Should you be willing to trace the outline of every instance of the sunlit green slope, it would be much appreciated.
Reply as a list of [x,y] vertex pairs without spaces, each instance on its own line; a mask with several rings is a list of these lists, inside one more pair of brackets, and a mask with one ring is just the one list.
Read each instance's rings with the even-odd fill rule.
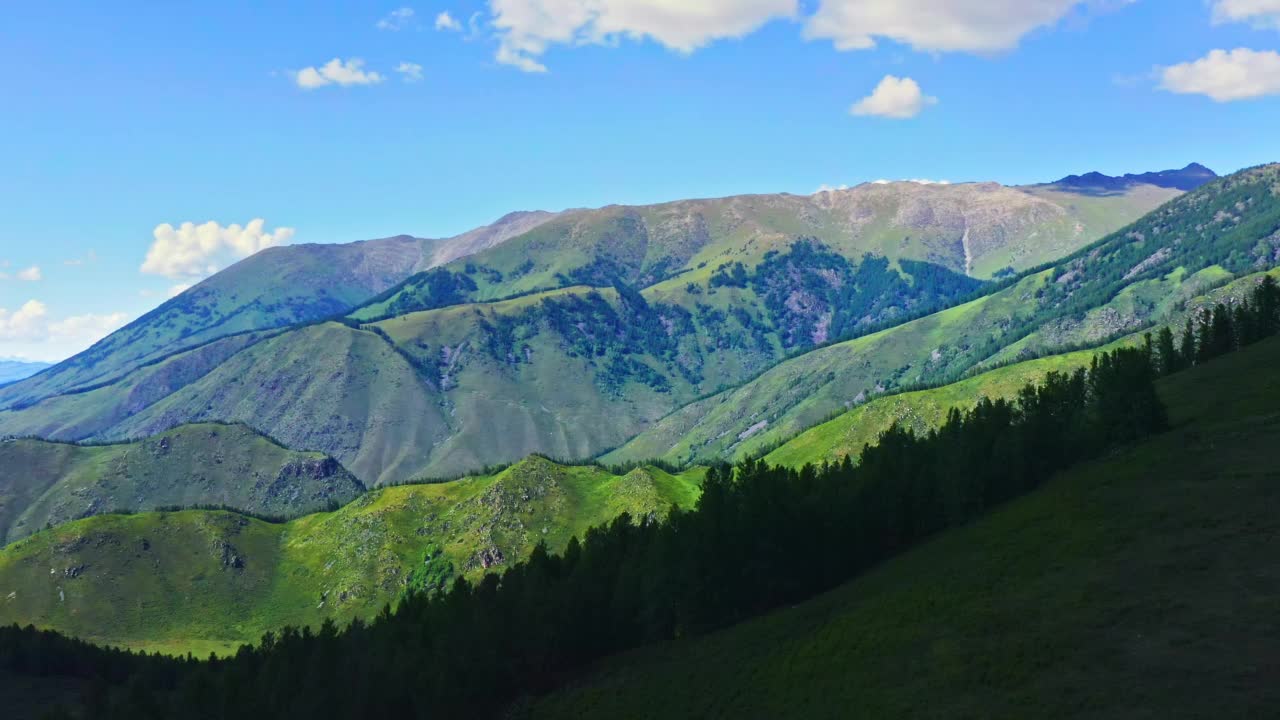
[[617,476],[596,467],[562,466],[536,456],[495,474],[440,484],[391,487],[371,492],[335,512],[313,514],[285,523],[270,523],[227,512],[195,510],[92,517],[45,530],[0,550],[0,623],[33,623],[104,642],[179,651],[226,649],[286,624],[317,624],[325,618],[369,617],[410,588],[448,582],[457,573],[474,578],[488,568],[524,559],[539,541],[559,551],[569,539],[626,511],[636,517],[663,516],[675,506],[691,507],[697,498],[701,470],[674,475],[645,466]]

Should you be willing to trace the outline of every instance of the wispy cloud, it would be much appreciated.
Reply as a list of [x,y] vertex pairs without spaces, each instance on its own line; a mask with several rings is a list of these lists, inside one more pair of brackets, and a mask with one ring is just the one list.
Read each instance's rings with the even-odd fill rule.
[[394,70],[401,75],[404,82],[420,82],[423,78],[423,66],[419,64],[405,61],[401,61]]
[[308,67],[291,72],[298,87],[309,90],[331,85],[347,86],[356,85],[371,85],[383,82],[384,77],[377,72],[364,70],[364,60],[355,57],[345,61],[339,58],[334,58],[320,67]]
[[462,24],[447,11],[443,11],[438,14],[435,19],[434,26],[436,30],[441,31],[460,32],[462,29]]
[[380,30],[395,32],[408,27],[412,22],[416,12],[411,7],[401,7],[391,12],[376,23],[376,28]]
[[0,307],[0,340],[5,341],[6,346],[24,357],[39,360],[58,361],[83,350],[126,323],[129,317],[123,312],[77,315],[55,320],[51,316],[45,303],[33,299],[26,302],[15,310]]

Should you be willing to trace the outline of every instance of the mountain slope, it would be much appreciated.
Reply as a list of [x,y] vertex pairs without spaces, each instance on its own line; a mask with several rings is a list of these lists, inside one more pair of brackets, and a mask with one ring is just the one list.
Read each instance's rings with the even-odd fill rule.
[[[1130,195],[1099,198],[1060,192],[1057,201],[990,183],[941,186],[895,183],[801,196],[752,196],[517,217],[503,221],[504,232],[527,231],[482,251],[497,236],[466,241],[475,254],[413,276],[355,309],[343,323],[228,337],[36,403],[31,397],[0,413],[0,432],[74,440],[119,440],[143,437],[183,423],[208,420],[245,422],[292,447],[331,454],[369,485],[425,476],[446,476],[540,452],[562,457],[586,457],[617,447],[670,413],[720,389],[740,385],[786,357],[840,337],[862,335],[956,303],[980,290],[980,278],[1072,250],[1177,193],[1141,185]],[[161,368],[183,368],[171,383],[151,383]],[[942,333],[951,339],[963,331],[958,325]]]
[[0,623],[33,623],[114,644],[180,651],[227,650],[286,624],[317,624],[326,618],[370,617],[410,587],[438,586],[459,573],[474,578],[487,568],[525,558],[539,541],[558,551],[573,537],[626,511],[636,517],[663,516],[675,505],[690,507],[696,500],[702,471],[671,475],[656,468],[638,468],[619,476],[595,467],[568,467],[533,456],[499,473],[439,484],[392,487],[371,492],[335,512],[318,513],[277,525],[222,511],[187,511],[98,516],[62,525],[0,549]]
[[247,331],[277,328],[343,314],[416,272],[495,245],[555,217],[554,213],[512,213],[491,224],[449,239],[433,240],[404,236],[342,244],[305,244],[268,248],[216,274],[175,297],[85,351],[26,382],[0,390],[0,409],[30,404],[43,398],[114,379],[146,362],[226,336]]
[[1130,227],[1008,287],[971,302],[875,334],[826,347],[786,360],[749,382],[681,408],[604,458],[611,463],[658,456],[675,461],[745,454],[774,444],[886,391],[952,379],[991,360],[1009,361],[1083,344],[1096,345],[1152,325],[1211,288],[1280,263],[1280,164],[1250,169],[1211,183],[1166,205]]
[[344,504],[364,491],[364,487],[337,462],[321,454],[290,451],[241,425],[186,425],[132,444],[85,446],[26,439],[0,440],[0,540],[11,542],[47,526],[106,512],[150,510],[166,506],[223,505],[256,514],[278,515],[317,511],[333,503]]
[[1274,610],[1280,594],[1280,570],[1275,557],[1277,487],[1272,451],[1280,439],[1280,386],[1273,368],[1280,359],[1280,341],[1273,340],[1161,381],[1160,389],[1175,429],[1120,454],[1076,468],[967,527],[952,530],[833,592],[708,636],[649,648],[615,658],[559,692],[512,710],[510,717],[534,719],[605,717],[628,718],[736,717],[829,718],[856,716],[930,718],[975,717],[1251,717],[1269,714],[1280,698],[1274,678],[1280,653],[1280,628]]

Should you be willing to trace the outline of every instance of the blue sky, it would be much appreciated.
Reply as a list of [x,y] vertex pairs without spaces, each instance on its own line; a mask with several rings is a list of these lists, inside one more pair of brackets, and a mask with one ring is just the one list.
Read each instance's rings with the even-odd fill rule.
[[518,209],[554,209],[752,192],[811,193],[820,186],[912,178],[1030,183],[1093,169],[1115,173],[1168,168],[1199,160],[1222,173],[1280,157],[1280,0],[701,0],[492,0],[484,2],[69,3],[7,3],[0,18],[0,355],[59,360],[163,301],[171,292],[261,246],[282,242],[340,242],[405,233],[431,237],[452,235]]

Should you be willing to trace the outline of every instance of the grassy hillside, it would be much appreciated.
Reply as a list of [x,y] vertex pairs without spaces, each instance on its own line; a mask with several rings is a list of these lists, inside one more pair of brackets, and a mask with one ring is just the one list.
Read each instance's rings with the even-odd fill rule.
[[496,474],[440,484],[391,487],[369,493],[337,511],[314,514],[277,525],[226,512],[197,510],[92,517],[45,530],[0,550],[0,624],[31,623],[108,643],[181,652],[226,650],[286,624],[317,624],[326,618],[370,617],[411,585],[421,587],[446,582],[457,573],[474,578],[487,569],[524,559],[539,541],[558,551],[573,537],[626,511],[637,517],[665,515],[675,505],[691,507],[697,497],[701,470],[673,476],[655,468],[639,468],[619,477],[595,467],[562,466],[535,456]]
[[1130,227],[1004,289],[971,302],[872,335],[810,351],[779,364],[751,381],[679,409],[604,458],[611,462],[657,457],[676,461],[747,454],[775,445],[843,410],[895,389],[956,378],[973,368],[1107,341],[1180,316],[1187,305],[1213,287],[1280,265],[1280,164],[1243,171],[1205,186],[1170,203]]
[[[1012,398],[1028,382],[1037,381],[1049,372],[1066,373],[1087,365],[1097,351],[1121,345],[1137,345],[1143,342],[1142,333],[1133,333],[1106,345],[1089,350],[1047,356],[981,372],[954,383],[935,388],[879,397],[804,431],[768,452],[765,458],[769,463],[796,467],[812,462],[837,461],[850,454],[856,456],[867,443],[874,443],[880,433],[895,423],[922,432],[941,426],[950,407],[968,408],[982,398]],[[1148,329],[1154,333],[1161,326],[1168,326],[1179,336],[1187,319],[1220,303],[1237,304],[1246,299],[1263,274],[1280,278],[1280,268],[1266,273],[1254,273],[1216,287],[1203,294],[1188,298],[1184,295],[1203,286],[1194,280],[1175,285],[1167,277],[1152,284],[1165,287],[1166,294],[1160,297],[1159,326]],[[1010,362],[1033,349],[1041,352],[1044,348],[1029,341],[1050,337],[1050,332],[1039,331],[1008,347],[977,367],[977,371],[993,362]],[[1126,302],[1135,294],[1132,287],[1121,292],[1104,310]],[[1151,318],[1145,318],[1141,326],[1146,327]],[[1060,346],[1063,340],[1060,336],[1055,345]],[[1175,271],[1173,279],[1183,274]],[[1213,275],[1207,271],[1200,275]]]
[[1280,624],[1276,623],[1280,576],[1274,549],[1279,491],[1273,449],[1280,441],[1279,339],[1161,381],[1160,394],[1169,407],[1174,429],[1141,445],[1069,471],[1030,496],[1013,502],[970,526],[950,531],[854,582],[809,602],[706,637],[649,648],[613,659],[566,689],[516,709],[513,718],[831,717],[1126,717],[1256,717],[1268,715],[1280,700],[1274,679],[1280,650]]
[[1038,359],[993,370],[949,385],[874,399],[831,420],[808,429],[768,453],[764,458],[769,464],[796,467],[809,463],[836,462],[848,455],[856,457],[867,444],[874,444],[881,433],[895,423],[920,433],[942,426],[951,408],[969,409],[983,397],[1013,399],[1026,384],[1038,382],[1050,372],[1068,373],[1088,366],[1097,351],[1089,350]]
[[363,485],[337,462],[321,454],[291,451],[241,425],[185,425],[140,441],[119,444],[84,446],[30,439],[0,440],[0,514],[0,540],[13,541],[47,526],[107,512],[150,510],[170,506],[223,505],[262,515],[287,515],[318,511],[331,503],[345,504],[364,491]]

